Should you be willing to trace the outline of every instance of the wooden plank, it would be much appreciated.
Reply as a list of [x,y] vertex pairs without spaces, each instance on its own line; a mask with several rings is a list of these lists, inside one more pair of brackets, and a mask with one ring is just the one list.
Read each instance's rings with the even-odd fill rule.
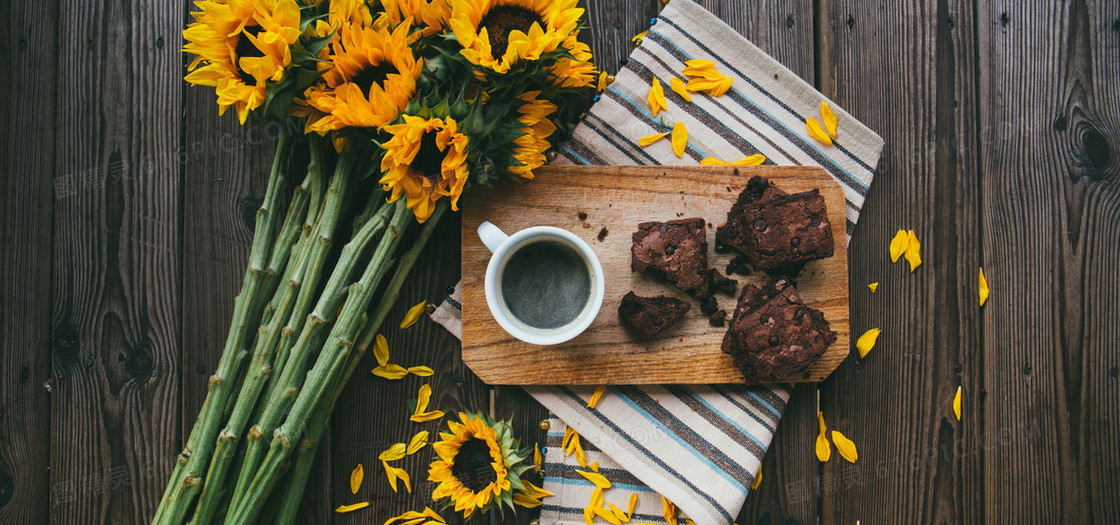
[[[52,491],[45,465],[49,464],[49,392],[44,385],[50,375],[51,324],[50,301],[52,210],[55,196],[68,193],[53,175],[54,153],[54,76],[42,73],[55,71],[57,56],[57,6],[52,3],[10,3],[0,9],[4,14],[0,32],[0,67],[8,76],[0,85],[0,146],[0,244],[6,248],[0,259],[0,440],[0,523],[46,523]],[[59,486],[63,494],[70,486]]]
[[[972,2],[942,0],[936,3],[900,2],[878,5],[847,1],[822,4],[821,85],[824,93],[886,139],[883,157],[851,244],[853,336],[878,326],[883,331],[874,350],[863,360],[853,355],[821,388],[821,404],[828,427],[842,432],[856,443],[860,454],[858,463],[850,465],[834,453],[815,486],[822,494],[823,523],[892,522],[902,517],[916,523],[980,523],[977,487],[958,482],[978,452],[969,434],[969,421],[956,422],[950,404],[963,375],[968,388],[977,387],[971,378],[977,377],[980,320],[975,291],[979,252],[976,105],[988,102],[975,99],[975,37]],[[891,265],[887,244],[899,228],[914,230],[922,243],[923,265],[911,274],[904,261]],[[864,285],[880,282],[874,295]]]
[[[330,459],[330,508],[358,501],[370,501],[370,510],[334,516],[334,523],[377,523],[409,510],[422,510],[426,505],[439,511],[449,524],[463,523],[452,511],[437,508],[431,499],[432,484],[427,481],[427,469],[434,455],[431,446],[392,464],[409,472],[413,490],[408,494],[401,485],[397,493],[392,490],[377,455],[394,443],[407,442],[419,431],[428,430],[432,442],[438,440],[438,433],[447,426],[444,420],[422,423],[411,422],[407,400],[416,398],[420,387],[427,383],[433,390],[430,408],[444,411],[448,418],[457,418],[459,411],[471,412],[488,410],[490,403],[489,389],[462,363],[460,341],[442,327],[425,318],[403,331],[398,324],[408,309],[420,301],[439,303],[459,278],[459,214],[449,214],[439,225],[402,289],[398,303],[391,311],[382,328],[390,349],[390,362],[407,366],[426,365],[437,372],[431,377],[408,376],[402,380],[392,381],[372,375],[369,371],[377,365],[372,355],[368,355],[351,380],[332,418],[332,453]],[[363,464],[366,479],[357,495],[351,494],[347,481],[351,470],[359,463]]]
[[[966,480],[982,509],[973,521],[1116,523],[1120,520],[1120,456],[1120,352],[1120,268],[1116,264],[1120,246],[1120,110],[1120,3],[1074,1],[1061,3],[996,2],[982,5],[978,14],[979,50],[981,150],[982,264],[993,294],[983,308],[983,365],[965,385],[963,418],[982,451]],[[973,301],[976,276],[969,275],[968,300]],[[1021,473],[1033,471],[1029,483]]]
[[55,176],[76,176],[74,195],[56,202],[54,214],[52,301],[55,344],[52,350],[50,462],[51,485],[74,484],[75,496],[51,506],[50,521],[70,523],[148,522],[156,507],[177,448],[179,304],[179,167],[174,150],[179,144],[182,57],[177,45],[184,18],[179,6],[116,1],[100,3],[66,2],[60,3],[59,38],[55,131]]
[[[472,370],[490,384],[681,384],[741,382],[743,377],[720,347],[727,328],[712,326],[698,308],[650,342],[638,340],[617,322],[618,300],[630,290],[640,295],[673,295],[696,302],[664,281],[631,271],[631,235],[639,222],[699,216],[708,222],[708,245],[714,246],[715,226],[723,223],[746,180],[755,175],[769,178],[789,194],[818,188],[828,205],[829,218],[833,225],[844,224],[844,197],[840,186],[818,167],[692,167],[616,166],[612,167],[543,167],[532,185],[500,185],[490,191],[463,196],[463,357]],[[592,246],[603,267],[605,298],[602,308],[586,332],[568,342],[549,346],[535,346],[517,340],[497,325],[487,305],[483,284],[490,256],[475,230],[486,219],[511,234],[530,226],[545,225],[568,229]],[[836,343],[804,371],[787,378],[787,382],[813,382],[826,377],[847,354],[847,259],[840,232],[834,225],[838,241],[833,257],[808,263],[797,277],[799,293],[807,305],[822,311],[837,335]],[[759,272],[749,276],[734,276],[742,284],[763,285],[770,277]],[[732,254],[709,254],[712,267],[725,268]],[[733,311],[735,298],[719,295],[720,309]],[[690,364],[686,371],[678,365],[683,358]]]

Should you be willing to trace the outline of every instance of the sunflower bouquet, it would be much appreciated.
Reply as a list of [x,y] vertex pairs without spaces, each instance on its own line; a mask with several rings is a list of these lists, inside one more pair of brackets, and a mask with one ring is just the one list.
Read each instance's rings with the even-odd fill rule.
[[[196,422],[177,461],[153,523],[291,523],[334,403],[397,299],[404,280],[441,217],[458,209],[458,197],[468,188],[508,180],[530,180],[554,143],[568,130],[597,77],[588,46],[578,41],[582,12],[573,0],[381,0],[199,0],[185,33],[184,51],[194,56],[184,80],[215,89],[220,114],[233,108],[242,124],[251,118],[282,123],[263,203],[257,213],[250,257],[223,351]],[[502,502],[518,484],[512,456],[502,456],[502,467],[483,489]],[[516,448],[507,434],[490,436],[468,418],[449,437],[473,435],[459,447],[478,447],[478,441]]]

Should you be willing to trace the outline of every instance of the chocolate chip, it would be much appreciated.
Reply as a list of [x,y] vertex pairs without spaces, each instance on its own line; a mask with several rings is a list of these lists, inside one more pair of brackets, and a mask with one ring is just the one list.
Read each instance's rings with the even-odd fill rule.
[[668,225],[664,223],[662,223],[659,228],[660,232],[665,233],[663,232],[667,232],[668,228]]
[[761,324],[769,324],[771,320],[771,316],[767,315],[768,314],[764,314],[760,316],[759,320]]
[[769,342],[770,346],[777,346],[781,343],[780,342],[779,338],[775,335],[769,338]]
[[821,224],[821,218],[820,216],[816,214],[812,214],[809,219],[809,222],[811,226],[817,226]]
[[795,312],[793,318],[794,323],[800,325],[804,316],[806,312],[804,308],[798,308]]
[[799,247],[800,243],[801,242],[799,237],[794,237],[790,239],[790,243],[792,248],[795,248]]
[[757,219],[754,223],[754,229],[758,231],[762,231],[766,230],[767,226],[765,220],[761,219]]
[[672,255],[674,254],[676,250],[676,246],[672,244],[671,244],[667,246],[666,247],[664,251],[666,255]]

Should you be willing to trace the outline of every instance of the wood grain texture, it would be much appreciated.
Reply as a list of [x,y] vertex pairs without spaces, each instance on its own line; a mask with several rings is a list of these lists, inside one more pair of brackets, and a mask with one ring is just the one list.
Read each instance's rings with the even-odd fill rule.
[[[992,294],[983,309],[982,369],[975,370],[966,389],[965,417],[982,453],[976,460],[979,519],[1042,522],[1114,523],[1120,520],[1120,451],[1120,351],[1120,169],[1120,3],[1076,1],[1053,3],[994,2],[981,7],[978,20],[980,97],[987,102],[980,108],[983,240],[980,251]],[[1033,465],[1044,465],[1029,483],[1017,474]]]
[[179,164],[174,152],[180,139],[181,62],[177,44],[184,15],[178,6],[116,0],[102,3],[61,2],[59,25],[55,177],[74,177],[74,193],[57,201],[54,210],[52,293],[53,326],[50,458],[51,487],[63,487],[52,500],[50,521],[60,523],[137,523],[149,520],[155,509],[179,442],[172,431],[179,423],[177,374],[180,312],[179,275]]
[[[652,341],[640,341],[618,324],[618,300],[630,290],[642,296],[669,295],[696,302],[670,284],[630,270],[631,236],[640,222],[700,216],[708,222],[708,245],[714,246],[715,226],[725,223],[726,215],[750,176],[764,176],[789,193],[819,189],[827,204],[832,225],[844,224],[844,197],[841,189],[823,170],[813,167],[688,167],[620,166],[612,167],[543,167],[532,184],[503,186],[463,197],[463,358],[473,371],[489,384],[694,384],[742,382],[742,375],[731,363],[731,357],[719,349],[727,328],[711,326],[698,307]],[[588,243],[597,254],[605,275],[603,307],[586,331],[567,343],[540,347],[516,340],[497,325],[487,305],[483,282],[491,256],[476,233],[479,224],[488,219],[510,234],[531,226],[545,225],[568,229]],[[824,379],[847,354],[847,260],[841,237],[831,258],[808,263],[797,278],[799,293],[807,305],[822,311],[837,335],[836,343],[804,371],[787,378],[791,382],[810,382]],[[750,276],[734,276],[742,284],[763,285],[769,277],[758,272]],[[724,269],[732,255],[710,253],[710,266]],[[721,308],[732,312],[736,298],[717,295]],[[580,212],[587,212],[586,220],[579,219]]]
[[0,523],[31,523],[44,521],[50,510],[49,456],[50,403],[48,390],[44,384],[50,378],[52,215],[56,188],[53,176],[55,88],[54,76],[40,73],[56,69],[57,49],[53,44],[57,28],[57,6],[51,3],[11,3],[0,7],[0,67],[6,77],[0,89],[0,155],[0,245],[5,247],[0,259]]
[[[854,353],[821,388],[821,405],[827,424],[856,442],[860,460],[852,466],[834,454],[813,485],[821,499],[822,523],[871,523],[903,521],[919,523],[977,523],[978,487],[970,486],[963,474],[977,453],[966,433],[972,419],[957,422],[950,407],[954,392],[963,380],[968,390],[977,387],[966,378],[975,377],[980,325],[975,276],[979,263],[977,136],[975,85],[975,38],[972,3],[943,0],[936,2],[896,2],[873,5],[859,1],[824,4],[821,85],[823,92],[885,139],[886,144],[870,194],[851,242],[853,335],[878,327],[883,331],[874,350],[862,361]],[[888,243],[898,229],[913,229],[921,241],[924,264],[911,274],[905,262],[890,263]],[[878,291],[873,294],[864,285],[879,281]]]

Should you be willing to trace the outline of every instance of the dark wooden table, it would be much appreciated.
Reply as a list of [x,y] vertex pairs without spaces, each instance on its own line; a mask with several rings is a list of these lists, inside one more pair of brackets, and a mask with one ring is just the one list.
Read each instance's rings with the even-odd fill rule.
[[[798,386],[764,463],[762,485],[749,499],[738,523],[1120,523],[1120,114],[1120,6],[1119,2],[765,1],[708,3],[715,13],[884,137],[886,148],[850,250],[853,332],[883,328],[875,353],[864,362],[853,356],[824,384]],[[253,213],[261,197],[275,130],[218,117],[212,91],[185,85],[180,32],[188,16],[183,2],[5,2],[0,35],[0,240],[0,523],[142,523],[153,513],[173,461],[203,399],[207,377],[216,364],[248,251]],[[404,400],[421,384],[415,378],[389,383],[363,373],[353,380],[335,417],[304,506],[307,523],[363,523],[427,504],[427,487],[406,495],[392,493],[374,458],[384,446],[403,438]],[[511,417],[528,444],[543,438],[536,424],[546,414],[517,388],[489,388],[461,363],[457,340],[427,321],[411,329],[386,333],[394,351],[435,368],[435,404],[447,411],[486,408]],[[660,5],[656,0],[597,2],[588,8],[586,38],[603,68],[613,72]],[[458,223],[448,220],[410,278],[393,318],[419,299],[439,300],[458,277]],[[860,462],[818,464],[813,452],[818,402],[830,422],[859,445]],[[914,229],[923,243],[924,265],[912,275],[887,257],[889,239],[898,228]],[[347,474],[360,461],[370,473],[360,494],[373,508],[343,517],[329,510],[348,501]],[[977,271],[983,266],[993,292],[985,308],[977,305]],[[426,469],[418,455],[403,461],[421,488]],[[963,420],[952,417],[951,399],[963,384]],[[527,523],[527,512],[504,523]],[[863,286],[878,281],[878,294]]]

